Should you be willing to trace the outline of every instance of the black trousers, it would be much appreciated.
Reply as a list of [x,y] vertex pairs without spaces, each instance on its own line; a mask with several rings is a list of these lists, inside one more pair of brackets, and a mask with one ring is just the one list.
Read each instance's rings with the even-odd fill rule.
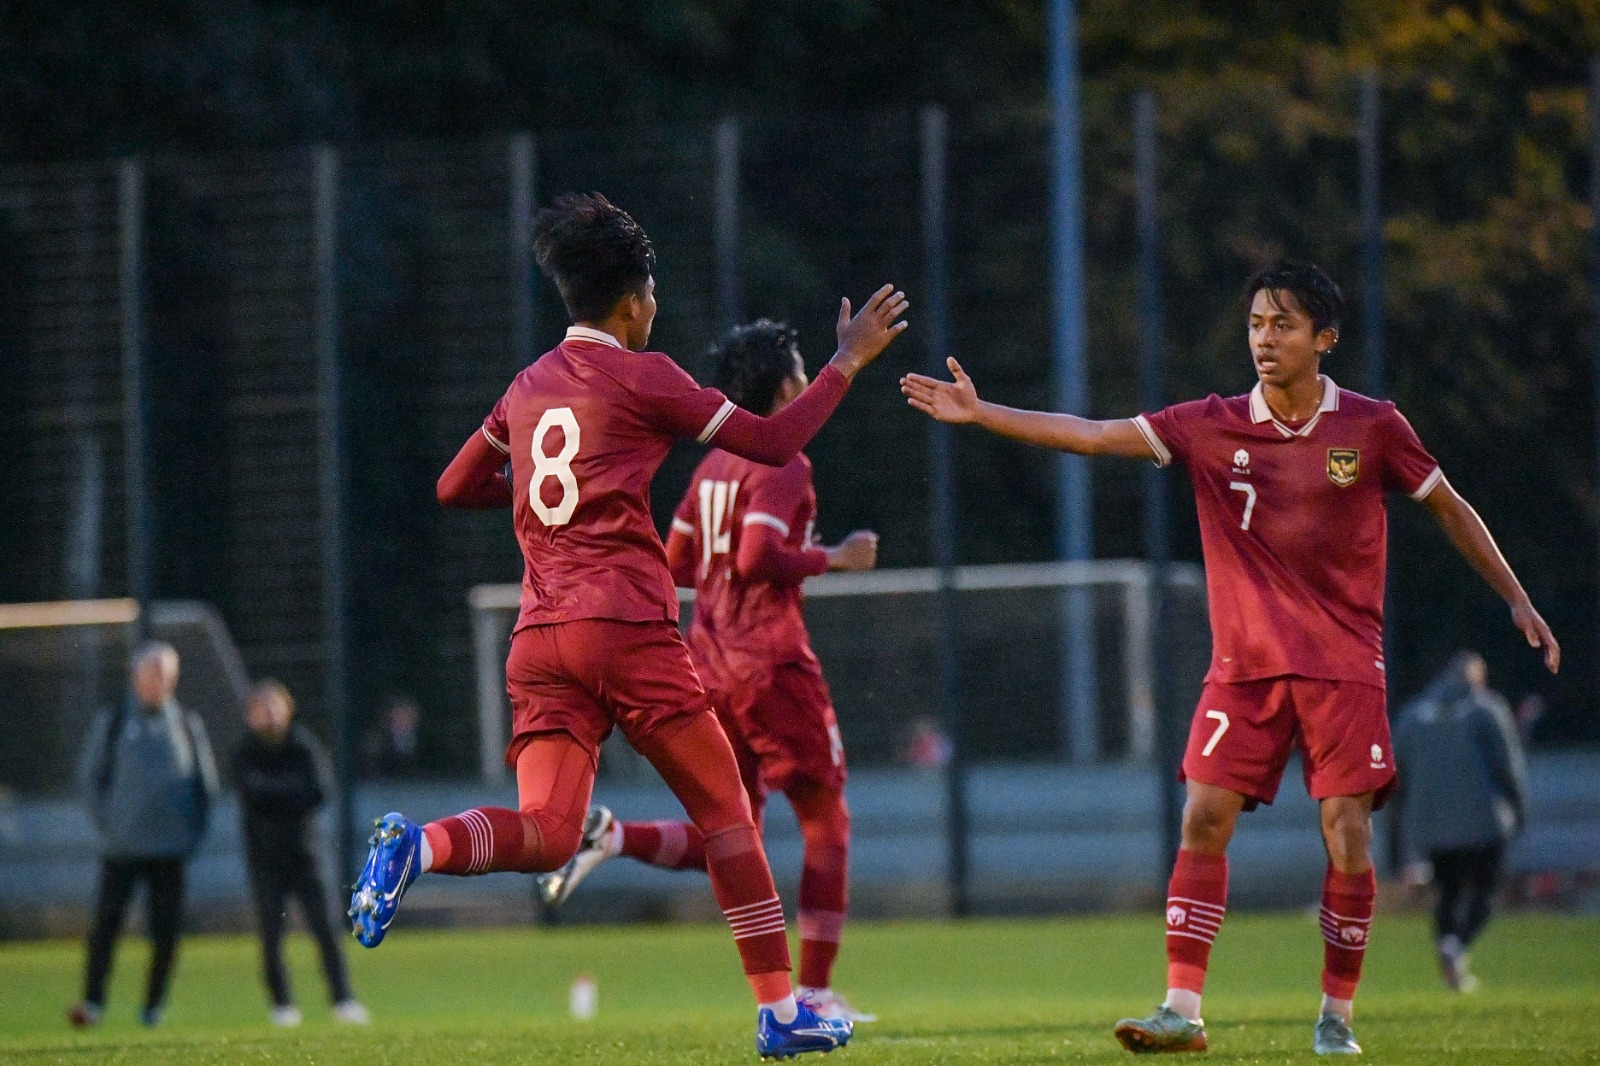
[[1441,850],[1430,854],[1439,895],[1434,914],[1437,938],[1455,934],[1464,945],[1470,945],[1483,930],[1491,914],[1493,895],[1498,885],[1505,850],[1503,844],[1496,843],[1479,847]]
[[303,917],[318,947],[331,1001],[337,1003],[353,998],[340,943],[331,926],[327,899],[314,856],[303,850],[273,854],[251,855],[250,860],[253,892],[258,916],[264,975],[274,1006],[287,1006],[293,1002],[282,950],[288,899],[297,899]]
[[153,948],[145,1000],[145,1008],[159,1008],[165,999],[181,926],[185,864],[182,858],[108,859],[102,861],[94,920],[88,939],[85,1002],[103,1007],[106,985],[124,918],[137,885],[143,881],[147,887],[147,931]]

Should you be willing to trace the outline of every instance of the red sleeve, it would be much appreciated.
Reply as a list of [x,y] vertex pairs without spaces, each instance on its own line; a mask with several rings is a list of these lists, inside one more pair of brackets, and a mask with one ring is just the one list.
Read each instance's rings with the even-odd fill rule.
[[682,588],[695,588],[696,570],[695,547],[694,543],[696,507],[696,495],[691,482],[691,489],[685,495],[674,514],[665,547],[668,566],[676,585]]
[[1185,462],[1193,428],[1204,413],[1208,400],[1195,400],[1172,406],[1150,414],[1141,414],[1132,420],[1150,445],[1155,455],[1156,464],[1163,467],[1175,462]]
[[735,567],[742,578],[785,584],[796,584],[808,577],[825,573],[828,568],[827,553],[822,549],[797,547],[790,544],[779,530],[764,523],[752,523],[748,514],[741,535]]
[[826,572],[828,568],[827,552],[794,541],[796,526],[808,518],[812,495],[810,465],[804,458],[791,461],[782,468],[755,479],[746,500],[735,567],[742,577],[781,583],[797,583],[805,578]]
[[663,354],[642,352],[655,362],[648,364],[636,389],[650,422],[666,432],[716,446],[737,456],[767,465],[779,466],[789,461],[805,447],[835,410],[849,387],[846,378],[832,367],[826,367],[799,397],[774,416],[765,419],[738,408],[718,390],[699,386],[694,379]]
[[439,503],[445,506],[469,509],[490,509],[511,507],[513,498],[511,486],[504,473],[505,456],[489,438],[486,429],[470,436],[456,456],[438,479],[435,492]]
[[1392,403],[1387,403],[1382,423],[1384,430],[1384,450],[1380,459],[1384,486],[1387,491],[1404,493],[1419,501],[1426,498],[1444,477],[1437,461],[1426,449],[1410,423]]
[[485,421],[482,430],[483,435],[504,457],[509,457],[510,449],[510,439],[507,415],[507,401],[508,392],[497,403]]

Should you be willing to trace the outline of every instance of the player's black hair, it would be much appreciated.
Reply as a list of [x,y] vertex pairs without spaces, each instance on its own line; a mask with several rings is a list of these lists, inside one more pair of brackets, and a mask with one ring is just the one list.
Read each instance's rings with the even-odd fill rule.
[[794,374],[798,355],[797,332],[785,324],[763,318],[734,328],[712,351],[716,364],[714,383],[732,402],[753,413],[764,416],[769,412],[784,381]]
[[1244,300],[1247,307],[1259,291],[1266,290],[1276,305],[1280,293],[1290,293],[1304,312],[1311,318],[1314,334],[1330,327],[1339,330],[1344,310],[1344,296],[1339,287],[1327,273],[1314,264],[1287,260],[1258,271],[1250,278],[1245,287]]
[[565,194],[556,198],[552,207],[540,211],[534,226],[534,254],[541,269],[556,283],[569,314],[575,322],[603,320],[627,294],[643,291],[656,259],[648,236],[629,214],[597,193]]

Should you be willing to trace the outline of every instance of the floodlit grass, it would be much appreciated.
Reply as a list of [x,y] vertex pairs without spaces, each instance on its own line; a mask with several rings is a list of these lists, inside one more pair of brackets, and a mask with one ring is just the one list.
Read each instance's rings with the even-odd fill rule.
[[[78,993],[83,950],[76,942],[0,946],[0,1063],[192,1063],[225,1064],[574,1063],[597,1064],[754,1062],[751,1009],[730,940],[721,928],[665,926],[449,932],[408,931],[403,919],[387,944],[372,953],[350,945],[355,984],[377,1023],[364,1031],[331,1022],[308,941],[296,937],[290,952],[306,1025],[297,1031],[270,1028],[253,942],[245,938],[195,938],[183,946],[165,1026],[146,1032],[135,1021],[146,953],[138,939],[125,942],[113,984],[108,1020],[96,1031],[80,1034],[67,1028],[63,1012]],[[1161,919],[1153,916],[951,923],[860,923],[850,928],[838,977],[840,987],[884,1020],[863,1027],[834,1064],[1121,1062],[1127,1058],[1109,1034],[1119,1016],[1145,1013],[1160,997],[1163,968]],[[1358,1004],[1357,1033],[1375,1063],[1600,1063],[1600,920],[1528,916],[1497,921],[1476,952],[1483,992],[1468,998],[1449,993],[1438,980],[1426,927],[1420,919],[1381,917]],[[1231,916],[1215,951],[1207,1006],[1212,1063],[1308,1061],[1322,947],[1313,916]],[[566,1017],[567,987],[579,972],[594,973],[600,988],[600,1015],[586,1024]]]

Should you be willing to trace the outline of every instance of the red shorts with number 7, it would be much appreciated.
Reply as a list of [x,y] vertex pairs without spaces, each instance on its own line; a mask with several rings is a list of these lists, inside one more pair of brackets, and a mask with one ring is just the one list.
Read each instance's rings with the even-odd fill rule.
[[1274,800],[1292,749],[1300,749],[1307,791],[1316,800],[1376,792],[1374,807],[1381,807],[1393,790],[1396,780],[1384,688],[1365,684],[1290,676],[1243,682],[1206,684],[1194,716],[1179,777],[1236,791],[1248,797],[1247,810]]

